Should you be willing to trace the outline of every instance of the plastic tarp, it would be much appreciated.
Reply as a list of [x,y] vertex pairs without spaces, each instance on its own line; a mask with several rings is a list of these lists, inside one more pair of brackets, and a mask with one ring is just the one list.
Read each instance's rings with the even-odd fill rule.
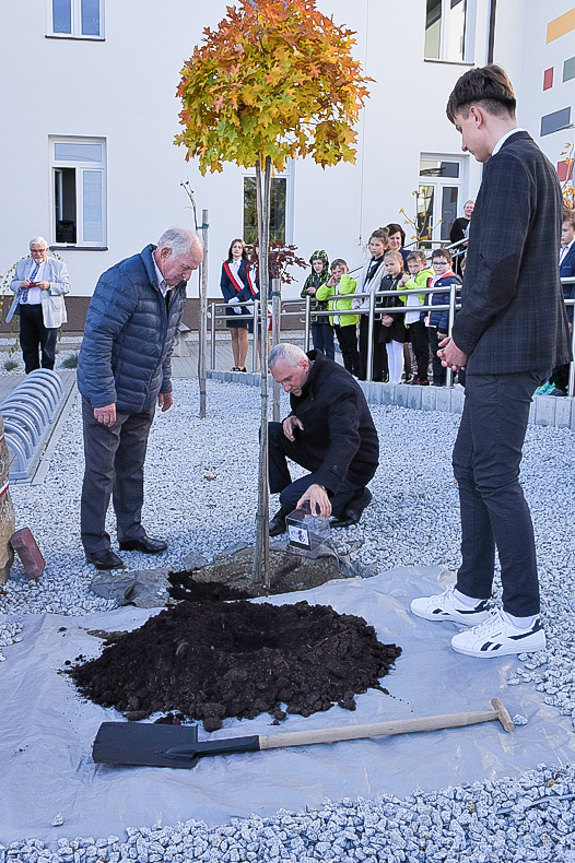
[[[302,730],[455,712],[491,709],[491,698],[500,697],[511,714],[522,713],[529,721],[508,735],[497,722],[447,730],[374,739],[205,758],[193,769],[113,767],[93,763],[91,746],[101,721],[120,721],[121,717],[113,708],[105,709],[80,698],[70,678],[59,673],[68,661],[100,655],[102,642],[88,630],[115,631],[139,627],[154,611],[130,607],[77,618],[58,615],[25,615],[23,642],[4,649],[6,660],[0,668],[0,755],[3,777],[0,816],[0,841],[4,843],[30,836],[54,843],[60,837],[124,835],[125,827],[166,825],[192,818],[215,824],[256,813],[266,817],[281,807],[296,811],[320,805],[323,800],[391,793],[403,797],[419,787],[427,791],[477,780],[517,776],[541,763],[560,764],[574,761],[575,737],[570,719],[549,706],[531,684],[507,685],[519,661],[514,657],[479,660],[453,653],[449,641],[458,628],[454,624],[426,622],[410,614],[409,603],[414,596],[435,593],[454,577],[437,567],[400,567],[370,579],[334,580],[316,589],[269,598],[275,604],[299,602],[330,604],[339,612],[360,615],[375,628],[381,642],[398,644],[404,650],[393,673],[382,680],[390,695],[374,690],[358,696],[356,712],[335,707],[307,718],[291,715],[277,727],[266,713],[251,721],[227,720],[213,738]],[[62,826],[50,826],[58,814],[63,818]]]

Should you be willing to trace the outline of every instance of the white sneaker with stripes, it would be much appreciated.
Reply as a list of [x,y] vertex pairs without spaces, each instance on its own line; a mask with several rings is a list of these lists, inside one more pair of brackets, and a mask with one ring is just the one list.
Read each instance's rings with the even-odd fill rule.
[[427,597],[416,598],[411,603],[411,612],[417,616],[431,621],[451,621],[470,627],[481,623],[489,617],[488,600],[483,600],[474,606],[467,606],[455,596],[455,585],[451,585],[443,593]]
[[493,658],[499,656],[539,651],[546,647],[546,639],[539,615],[534,621],[530,627],[526,629],[520,628],[511,623],[503,611],[498,609],[491,612],[486,621],[467,630],[460,632],[451,639],[452,648],[459,653],[478,658]]

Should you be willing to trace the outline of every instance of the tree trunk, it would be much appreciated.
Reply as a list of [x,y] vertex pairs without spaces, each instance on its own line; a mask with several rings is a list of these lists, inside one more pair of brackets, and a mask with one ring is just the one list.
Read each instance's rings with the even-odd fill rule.
[[[258,204],[261,200],[261,213],[258,205],[258,224],[262,226],[259,236],[259,264],[261,327],[261,412],[258,487],[258,503],[256,519],[256,539],[252,577],[255,583],[262,582],[265,588],[269,588],[271,579],[269,545],[269,497],[268,474],[268,406],[269,399],[268,386],[267,315],[269,289],[269,230],[271,175],[271,158],[266,156],[263,179],[261,169],[261,159],[256,167],[256,181],[258,189]],[[254,321],[254,337],[256,337],[257,321]]]
[[203,261],[201,267],[200,298],[200,320],[199,343],[198,370],[200,397],[200,418],[205,419],[207,410],[207,394],[206,377],[207,355],[207,317],[208,295],[208,245],[209,211],[205,208],[202,212],[202,219],[201,232],[203,248]]

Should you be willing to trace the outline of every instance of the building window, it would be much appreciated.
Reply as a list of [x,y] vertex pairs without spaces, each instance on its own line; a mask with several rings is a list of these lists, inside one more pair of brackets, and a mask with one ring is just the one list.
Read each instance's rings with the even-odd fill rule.
[[455,62],[470,61],[470,8],[475,0],[426,0],[425,50],[424,58]]
[[51,0],[51,10],[50,35],[67,37],[84,38],[103,38],[103,0]]
[[55,138],[51,140],[53,184],[53,234],[56,244],[68,244],[84,247],[103,247],[106,243],[105,205],[106,193],[105,141],[101,139]]
[[[273,177],[271,181],[270,210],[270,242],[285,244],[286,240],[286,214],[287,192],[287,177]],[[257,238],[257,203],[256,180],[253,176],[244,177],[244,189],[243,194],[244,208],[244,239],[247,244],[253,244]]]
[[462,167],[461,160],[423,155],[420,161],[420,180],[417,198],[417,216],[416,220],[418,237],[424,246],[430,247],[432,243],[449,243],[451,226],[458,216],[461,194],[461,181]]

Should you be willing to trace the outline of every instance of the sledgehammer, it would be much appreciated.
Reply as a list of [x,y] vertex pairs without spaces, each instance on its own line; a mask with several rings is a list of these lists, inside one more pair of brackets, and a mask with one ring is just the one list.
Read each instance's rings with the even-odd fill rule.
[[472,725],[497,720],[507,733],[515,729],[510,714],[498,698],[491,701],[494,710],[464,712],[351,726],[295,732],[280,732],[276,734],[203,741],[197,740],[197,726],[174,726],[150,723],[108,722],[101,725],[93,745],[93,758],[95,762],[119,765],[158,766],[193,768],[199,757],[268,750],[281,748],[431,731]]

